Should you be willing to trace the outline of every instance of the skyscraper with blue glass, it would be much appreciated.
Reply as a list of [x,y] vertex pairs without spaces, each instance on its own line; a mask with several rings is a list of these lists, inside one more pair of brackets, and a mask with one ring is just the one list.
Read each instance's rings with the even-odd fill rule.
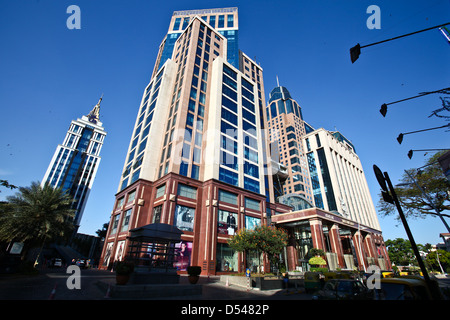
[[100,105],[102,97],[94,107],[89,114],[71,122],[63,143],[58,145],[48,168],[42,181],[42,185],[48,183],[55,188],[61,188],[69,194],[73,199],[73,207],[75,211],[74,224],[77,229],[80,225],[85,206],[96,175],[101,158],[100,153],[106,133],[100,120]]
[[[200,10],[175,11],[171,18],[168,31],[160,45],[150,82],[145,86],[120,178],[103,255],[102,268],[122,258],[129,248],[128,237],[131,231],[152,223],[162,223],[172,225],[183,231],[182,240],[191,253],[189,263],[202,266],[204,274],[243,269],[243,256],[228,248],[227,240],[240,229],[270,224],[270,216],[278,212],[287,212],[290,207],[275,203],[272,182],[277,173],[272,167],[269,152],[269,142],[265,131],[266,121],[264,109],[265,101],[262,67],[238,49],[238,8],[221,8]],[[249,264],[257,264],[257,256],[246,259]]]

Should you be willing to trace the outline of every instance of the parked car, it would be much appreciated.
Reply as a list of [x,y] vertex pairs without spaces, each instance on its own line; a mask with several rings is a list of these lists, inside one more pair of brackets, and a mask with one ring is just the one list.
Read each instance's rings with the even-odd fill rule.
[[62,267],[62,260],[58,258],[56,258],[53,265],[55,266],[53,267]]
[[373,298],[370,291],[361,281],[353,279],[332,279],[327,281],[322,289],[318,291],[317,295],[313,296],[313,300],[369,300]]
[[77,259],[74,264],[83,269],[87,267],[86,260],[82,259]]
[[62,259],[58,258],[54,258],[50,260],[50,262],[49,267],[54,268],[58,268],[62,267]]

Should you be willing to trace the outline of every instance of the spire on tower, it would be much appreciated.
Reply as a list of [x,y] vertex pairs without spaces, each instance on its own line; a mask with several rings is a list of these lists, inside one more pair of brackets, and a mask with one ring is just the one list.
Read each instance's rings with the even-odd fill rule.
[[90,112],[87,117],[88,117],[89,121],[95,123],[100,120],[99,119],[100,105],[103,98],[103,93],[98,102]]

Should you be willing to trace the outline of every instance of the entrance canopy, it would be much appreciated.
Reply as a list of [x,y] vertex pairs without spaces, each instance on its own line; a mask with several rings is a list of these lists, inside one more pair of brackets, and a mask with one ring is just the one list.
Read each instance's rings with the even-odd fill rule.
[[132,241],[141,242],[154,243],[152,242],[160,243],[164,243],[181,241],[181,235],[184,233],[176,227],[172,225],[161,223],[154,223],[130,230],[128,238]]
[[128,259],[129,259],[135,262],[135,272],[174,272],[175,270],[174,264],[177,261],[175,248],[175,244],[181,241],[181,236],[183,232],[176,227],[172,225],[161,223],[156,223],[137,228],[131,230],[128,237],[129,241],[129,246]]

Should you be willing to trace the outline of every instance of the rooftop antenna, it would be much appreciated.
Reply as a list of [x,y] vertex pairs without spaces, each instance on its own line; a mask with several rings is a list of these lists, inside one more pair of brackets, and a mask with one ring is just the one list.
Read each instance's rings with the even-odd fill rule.
[[280,85],[279,84],[279,80],[277,75],[276,77],[277,83],[278,88]]

